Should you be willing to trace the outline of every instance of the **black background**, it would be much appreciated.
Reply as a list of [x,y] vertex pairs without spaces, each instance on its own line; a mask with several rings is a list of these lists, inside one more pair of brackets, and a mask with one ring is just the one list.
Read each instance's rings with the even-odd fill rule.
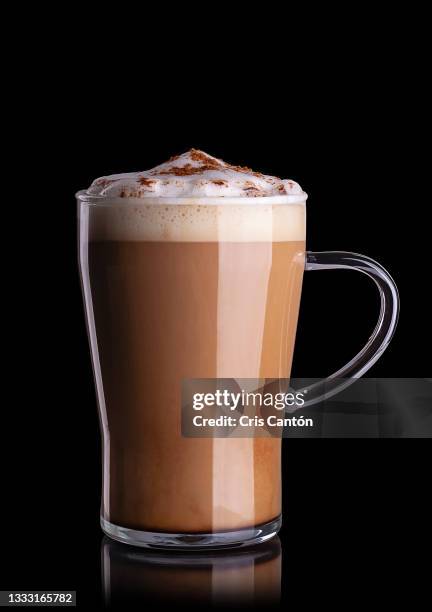
[[[7,249],[7,303],[17,323],[4,319],[5,331],[14,331],[8,355],[13,370],[5,383],[12,399],[7,401],[2,438],[2,589],[77,589],[79,605],[101,603],[99,506],[100,486],[100,447],[96,406],[77,269],[75,192],[100,175],[147,168],[193,146],[231,162],[297,180],[308,193],[308,248],[312,250],[347,250],[363,253],[380,261],[393,275],[401,294],[401,319],[391,346],[369,374],[378,377],[418,377],[431,375],[427,336],[430,317],[426,302],[428,276],[422,266],[427,250],[429,234],[421,148],[425,141],[423,72],[398,36],[380,45],[380,33],[372,24],[350,43],[350,35],[312,47],[305,66],[306,50],[283,40],[279,46],[252,45],[250,36],[229,60],[221,57],[221,41],[214,47],[203,38],[194,45],[179,40],[165,60],[166,38],[153,47],[108,49],[102,37],[88,50],[89,30],[81,31],[66,52],[58,44],[61,37],[57,30],[48,44],[38,40],[38,59],[28,56],[26,68],[26,103],[15,138],[24,157],[11,214],[20,238]],[[430,507],[425,500],[430,481],[429,440],[286,440],[284,446],[284,525],[280,535],[284,553],[283,602],[287,607],[297,598],[347,604],[368,597],[377,585],[386,599],[392,593],[414,595],[423,584],[427,568],[418,551],[426,552],[430,535]],[[345,272],[306,274],[293,373],[301,377],[326,376],[351,358],[368,339],[377,318],[378,300],[375,288],[363,275]],[[19,206],[29,193],[37,206]],[[202,63],[186,60],[197,49]],[[408,581],[408,571],[414,572],[416,581]],[[129,54],[139,61],[132,68]]]

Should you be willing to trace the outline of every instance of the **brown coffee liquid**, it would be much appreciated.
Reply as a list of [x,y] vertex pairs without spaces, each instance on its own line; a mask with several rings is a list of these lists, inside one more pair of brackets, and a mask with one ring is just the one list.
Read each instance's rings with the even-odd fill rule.
[[180,533],[193,533],[234,530],[264,523],[278,517],[281,511],[280,453],[282,443],[278,438],[233,439],[185,438],[181,436],[181,381],[186,378],[285,378],[289,376],[299,307],[305,248],[304,241],[268,242],[177,242],[97,240],[89,243],[89,274],[106,412],[104,451],[105,472],[102,512],[105,519],[117,525],[134,529]]

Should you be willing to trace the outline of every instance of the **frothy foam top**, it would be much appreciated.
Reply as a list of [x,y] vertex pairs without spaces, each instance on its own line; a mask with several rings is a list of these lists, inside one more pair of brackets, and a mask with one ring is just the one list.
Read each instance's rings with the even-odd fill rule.
[[193,149],[148,171],[113,175],[96,179],[88,189],[78,194],[80,201],[96,196],[95,206],[83,207],[80,213],[88,218],[81,225],[91,240],[166,241],[183,241],[190,242],[213,241],[221,242],[228,241],[303,241],[305,237],[305,201],[307,196],[296,182],[265,175],[243,167],[233,166],[199,151]]
[[246,167],[232,165],[198,150],[192,149],[184,154],[175,156],[166,162],[146,171],[116,174],[96,179],[86,191],[87,195],[111,198],[140,198],[184,197],[188,198],[211,197],[229,198],[236,197],[252,198],[271,196],[296,196],[300,200],[305,200],[306,196],[299,184],[294,181],[275,177],[256,172]]

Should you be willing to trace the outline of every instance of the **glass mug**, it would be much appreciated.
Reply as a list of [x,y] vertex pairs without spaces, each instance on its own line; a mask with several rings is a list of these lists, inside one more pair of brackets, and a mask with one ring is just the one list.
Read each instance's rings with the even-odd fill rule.
[[353,269],[364,273],[374,280],[382,297],[378,324],[363,350],[331,377],[308,388],[308,406],[335,393],[368,370],[387,347],[396,326],[399,304],[396,286],[390,276],[375,260],[349,252],[306,252],[306,194],[255,198],[158,198],[132,199],[89,196],[84,191],[77,193],[79,222],[79,260],[103,442],[103,485],[101,508],[101,527],[108,536],[122,542],[145,547],[200,548],[237,547],[262,542],[274,536],[281,526],[281,438],[273,437],[213,439],[181,436],[181,386],[184,379],[246,378],[260,379],[289,378],[290,374],[304,270]]

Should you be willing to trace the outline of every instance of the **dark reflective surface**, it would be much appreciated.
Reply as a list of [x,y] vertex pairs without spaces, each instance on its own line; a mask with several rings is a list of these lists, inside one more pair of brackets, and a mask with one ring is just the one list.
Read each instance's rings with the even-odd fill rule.
[[280,603],[282,561],[281,544],[278,537],[258,546],[234,551],[200,553],[155,551],[126,546],[104,537],[101,544],[102,585],[104,602],[107,607],[123,607],[129,604],[144,604],[154,603],[187,604],[191,606],[256,607],[269,607],[276,606]]

